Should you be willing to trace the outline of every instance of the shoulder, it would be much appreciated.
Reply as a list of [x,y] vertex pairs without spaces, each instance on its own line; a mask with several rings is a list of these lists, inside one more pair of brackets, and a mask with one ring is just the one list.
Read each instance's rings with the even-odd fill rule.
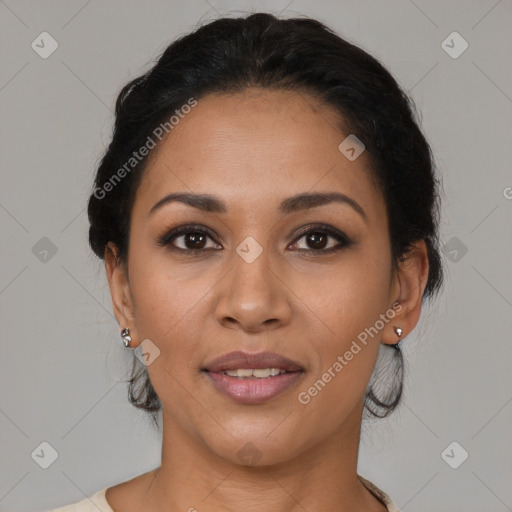
[[139,505],[141,496],[143,495],[155,474],[156,469],[136,476],[128,480],[102,489],[80,501],[49,511],[52,512],[113,512],[116,510],[137,510],[141,508]]
[[106,490],[109,488],[107,487],[98,491],[92,495],[80,501],[55,509],[49,512],[98,512],[98,510],[102,512],[114,512],[107,501],[105,496]]
[[400,512],[398,508],[394,504],[389,496],[383,491],[370,481],[366,479],[359,474],[358,477],[368,490],[374,494],[387,508],[388,512]]

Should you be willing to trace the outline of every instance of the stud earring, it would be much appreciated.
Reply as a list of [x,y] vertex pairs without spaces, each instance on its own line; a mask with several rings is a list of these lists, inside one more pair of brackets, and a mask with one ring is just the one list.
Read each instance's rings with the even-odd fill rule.
[[[395,327],[394,330],[398,337],[401,338],[403,331],[401,328],[397,327]],[[395,344],[391,344],[390,346],[399,351],[400,349],[400,344],[402,340],[401,339]]]
[[130,331],[128,328],[124,328],[121,332],[120,335],[122,339],[123,343],[125,347],[129,347],[132,340],[132,338],[130,335]]

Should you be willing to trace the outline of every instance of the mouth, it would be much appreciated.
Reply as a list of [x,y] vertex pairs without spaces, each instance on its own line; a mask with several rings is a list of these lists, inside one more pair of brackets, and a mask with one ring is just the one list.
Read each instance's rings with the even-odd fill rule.
[[242,368],[238,369],[232,370],[227,370],[220,372],[214,372],[227,375],[231,377],[236,377],[240,379],[255,378],[260,379],[264,378],[275,377],[284,373],[291,373],[286,370],[278,368],[255,369]]
[[254,354],[239,351],[227,354],[212,361],[201,369],[215,389],[237,403],[246,404],[258,404],[269,400],[291,389],[301,380],[305,370],[299,363],[275,353],[265,352]]

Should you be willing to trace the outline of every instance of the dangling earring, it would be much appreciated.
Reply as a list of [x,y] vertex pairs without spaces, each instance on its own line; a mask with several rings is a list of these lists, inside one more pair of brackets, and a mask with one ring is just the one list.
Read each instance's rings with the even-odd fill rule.
[[129,347],[132,340],[131,336],[130,335],[130,331],[128,328],[124,328],[121,332],[120,335],[122,339],[123,343],[125,347]]
[[[401,338],[403,331],[401,328],[397,327],[395,327],[394,330],[398,337]],[[401,340],[400,340],[395,344],[391,344],[390,346],[397,350],[400,350],[400,346]]]

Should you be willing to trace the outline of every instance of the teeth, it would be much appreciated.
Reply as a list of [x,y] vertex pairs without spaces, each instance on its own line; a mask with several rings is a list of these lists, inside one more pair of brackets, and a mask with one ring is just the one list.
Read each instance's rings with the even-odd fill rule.
[[222,373],[232,377],[247,378],[253,377],[260,378],[266,378],[276,376],[286,372],[286,370],[275,368],[270,368],[266,369],[247,369],[227,370]]

